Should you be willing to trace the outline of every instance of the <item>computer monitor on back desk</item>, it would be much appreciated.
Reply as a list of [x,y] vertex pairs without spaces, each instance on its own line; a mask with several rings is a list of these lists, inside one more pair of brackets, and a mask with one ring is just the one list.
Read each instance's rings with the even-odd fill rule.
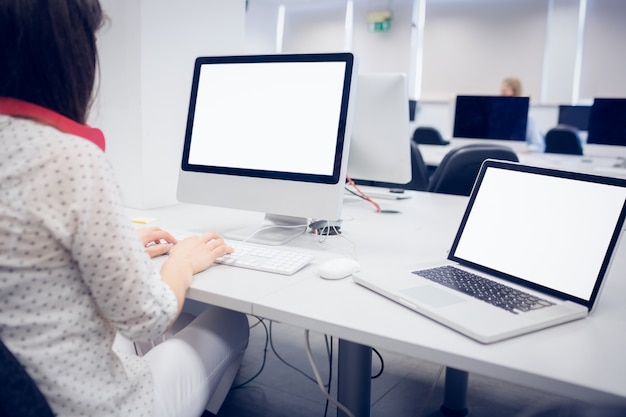
[[595,98],[590,112],[587,142],[589,144],[626,146],[626,98]]
[[453,130],[453,138],[460,138],[487,139],[521,141],[525,141],[528,121],[529,97],[493,96],[470,96],[460,95],[456,97]]
[[581,131],[587,131],[588,129],[591,107],[592,106],[578,105],[559,105],[558,120],[558,124],[571,126]]
[[200,57],[195,63],[181,167],[178,181],[177,196],[180,201],[266,213],[266,223],[253,225],[241,231],[225,232],[225,237],[267,244],[283,244],[303,233],[311,219],[338,220],[341,216],[351,131],[353,77],[356,73],[355,57],[349,53],[329,53],[325,54],[296,54]]

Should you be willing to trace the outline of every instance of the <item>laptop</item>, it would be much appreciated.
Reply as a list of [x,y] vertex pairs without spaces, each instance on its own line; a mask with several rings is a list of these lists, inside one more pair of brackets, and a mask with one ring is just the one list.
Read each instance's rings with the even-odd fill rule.
[[[486,160],[482,165],[471,193],[467,207],[447,257],[433,265],[424,265],[411,270],[376,272],[365,269],[353,275],[353,279],[358,283],[482,343],[492,343],[567,322],[586,317],[596,305],[615,250],[622,234],[626,212],[626,180],[525,165],[513,162]],[[506,295],[484,295],[472,282],[475,278],[449,278],[460,269],[462,275],[471,274],[508,287]]]

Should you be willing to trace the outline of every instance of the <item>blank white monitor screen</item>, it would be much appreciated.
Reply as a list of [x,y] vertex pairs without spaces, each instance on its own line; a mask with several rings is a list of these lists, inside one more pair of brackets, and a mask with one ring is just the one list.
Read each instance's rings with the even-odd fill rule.
[[[199,57],[195,63],[190,103],[177,196],[180,201],[263,212],[274,220],[279,216],[287,216],[289,223],[305,224],[307,219],[335,220],[340,217],[350,139],[351,105],[350,97],[354,67],[354,56],[349,53]],[[279,244],[285,241],[270,242],[259,233],[252,240]],[[281,234],[276,229],[265,234]]]
[[358,88],[354,95],[354,117],[347,174],[353,179],[388,183],[405,184],[411,181],[410,126],[406,75],[402,73],[361,73],[358,77]]

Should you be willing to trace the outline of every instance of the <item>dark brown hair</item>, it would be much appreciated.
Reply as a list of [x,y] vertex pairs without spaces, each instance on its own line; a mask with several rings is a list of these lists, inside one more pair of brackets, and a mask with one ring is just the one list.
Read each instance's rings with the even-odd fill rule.
[[34,103],[52,110],[80,123],[85,123],[92,96],[97,68],[97,54],[95,34],[102,24],[104,19],[102,9],[98,0],[1,0],[0,5],[0,96],[11,97]]

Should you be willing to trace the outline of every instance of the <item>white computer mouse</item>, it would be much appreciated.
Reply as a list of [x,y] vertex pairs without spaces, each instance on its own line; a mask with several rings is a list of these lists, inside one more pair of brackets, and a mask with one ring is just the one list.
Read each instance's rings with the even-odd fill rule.
[[344,257],[342,258],[336,258],[320,263],[317,268],[318,275],[322,278],[332,280],[347,278],[359,270],[359,264],[355,259]]

